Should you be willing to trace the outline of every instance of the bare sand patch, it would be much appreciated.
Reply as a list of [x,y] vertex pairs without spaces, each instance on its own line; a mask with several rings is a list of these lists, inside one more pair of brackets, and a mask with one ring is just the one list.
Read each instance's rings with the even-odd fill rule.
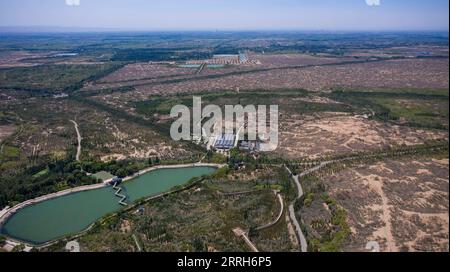
[[359,116],[323,114],[320,116],[300,116],[296,119],[282,119],[280,126],[280,142],[278,150],[274,152],[281,156],[289,158],[295,158],[308,156],[314,157],[330,153],[336,154],[357,151],[363,151],[380,149],[395,145],[414,145],[423,143],[428,140],[447,138],[448,135],[444,132],[440,131],[430,131],[407,127],[402,127],[367,119]]
[[16,131],[16,127],[12,125],[3,125],[5,126],[0,126],[0,141],[2,141],[11,135]]
[[418,174],[416,175],[432,175],[432,173],[427,169],[418,169],[416,173]]
[[449,242],[449,190],[448,165],[441,164],[430,159],[420,159],[413,163],[409,161],[399,161],[389,160],[369,166],[363,166],[352,169],[345,170],[329,178],[328,183],[331,194],[347,211],[349,224],[353,233],[344,249],[350,251],[364,251],[365,244],[370,241],[375,241],[379,243],[382,251],[448,251]]

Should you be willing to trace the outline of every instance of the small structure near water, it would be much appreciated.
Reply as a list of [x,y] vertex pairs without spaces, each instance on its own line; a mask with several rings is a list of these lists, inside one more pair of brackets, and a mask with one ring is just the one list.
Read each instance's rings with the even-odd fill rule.
[[80,244],[76,241],[71,241],[67,243],[65,249],[70,252],[74,253],[78,253],[82,251],[80,249]]
[[120,185],[123,181],[123,179],[116,177],[115,177],[108,183],[113,186]]

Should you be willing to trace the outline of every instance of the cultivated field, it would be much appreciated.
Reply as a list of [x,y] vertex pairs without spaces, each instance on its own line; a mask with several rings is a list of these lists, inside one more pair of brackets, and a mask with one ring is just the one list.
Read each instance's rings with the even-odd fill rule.
[[[136,91],[127,93],[125,97],[129,99],[142,100],[156,94],[161,95],[180,93],[192,93],[196,92],[234,90],[238,88],[242,90],[256,90],[260,89],[271,90],[302,88],[312,91],[324,91],[336,88],[412,88],[416,89],[433,88],[448,88],[448,59],[407,59],[401,60],[378,61],[362,63],[353,63],[342,65],[321,65],[310,67],[306,64],[298,63],[307,66],[294,68],[285,67],[281,68],[265,68],[269,70],[247,70],[229,71],[225,68],[222,74],[218,73],[220,69],[214,70],[215,75],[204,74],[170,78],[152,79],[135,82],[131,81],[109,84],[100,83],[87,86],[84,90],[88,93],[94,90],[99,90],[124,87],[133,87]],[[176,75],[184,73],[184,69],[176,68],[181,70],[171,72]],[[129,78],[125,76],[115,75],[115,78]]]

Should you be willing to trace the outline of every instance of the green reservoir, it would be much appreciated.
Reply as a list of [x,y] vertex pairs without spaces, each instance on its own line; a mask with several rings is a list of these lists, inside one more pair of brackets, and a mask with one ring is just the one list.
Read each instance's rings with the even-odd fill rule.
[[[82,231],[105,215],[114,212],[124,207],[118,203],[119,199],[114,194],[115,192],[111,186],[99,189],[76,193],[49,200],[26,207],[18,211],[15,215],[11,216],[1,228],[1,233],[13,238],[35,244],[42,244],[55,239],[71,234],[75,234]],[[126,203],[132,203],[140,199],[169,191],[173,187],[187,183],[192,178],[207,175],[212,173],[217,169],[210,167],[190,167],[187,168],[161,169],[149,172],[143,175],[121,185],[122,191],[121,193],[127,196]]]

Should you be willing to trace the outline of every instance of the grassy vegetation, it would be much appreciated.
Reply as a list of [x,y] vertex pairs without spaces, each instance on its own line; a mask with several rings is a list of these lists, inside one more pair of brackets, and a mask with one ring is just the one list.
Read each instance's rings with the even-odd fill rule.
[[20,155],[20,150],[19,148],[14,146],[4,145],[1,150],[0,155],[0,162],[2,161],[18,159]]
[[395,95],[399,96],[412,95],[422,95],[426,97],[431,97],[429,96],[440,98],[449,97],[449,89],[429,89],[399,88],[393,89],[366,89],[362,90],[354,89],[342,89],[339,91],[350,93],[358,93],[362,92],[366,93],[370,93],[374,95],[380,94],[389,95],[395,96]]
[[65,159],[51,162],[47,165],[40,165],[20,170],[13,175],[9,175],[3,174],[0,184],[0,209],[6,206],[11,206],[30,199],[69,188],[79,186],[98,183],[97,179],[87,176],[85,172],[82,172],[77,164],[73,163],[71,159]]
[[152,48],[150,49],[130,49],[118,50],[111,59],[114,61],[131,61],[135,62],[154,61],[179,61],[197,59],[206,59],[211,57],[213,55],[209,52],[192,50],[191,48],[177,48],[176,50],[168,48]]
[[47,169],[44,169],[40,171],[33,175],[33,178],[39,178],[44,176],[48,174],[49,174],[49,169],[45,168]]
[[[195,94],[196,96],[201,97],[203,105],[211,104],[220,106],[223,110],[225,105],[241,105],[245,106],[250,105],[279,105],[280,112],[288,113],[305,114],[319,112],[351,112],[351,107],[342,104],[332,103],[318,103],[299,100],[301,98],[306,98],[314,94],[302,89],[288,89],[286,90],[278,90],[275,97],[272,92],[262,90],[249,92],[243,91],[238,93],[234,92],[212,93],[208,92]],[[137,112],[150,118],[156,115],[169,115],[171,108],[175,105],[184,105],[192,109],[192,95],[178,95],[169,97],[157,97],[151,100],[136,102],[135,105]]]
[[320,239],[315,238],[311,240],[310,248],[314,251],[325,252],[337,252],[341,251],[342,245],[347,241],[347,237],[352,233],[347,222],[347,214],[345,210],[341,207],[339,207],[335,200],[331,198],[327,195],[323,195],[322,199],[331,211],[331,219],[329,223],[330,227],[329,232],[322,236],[322,238]]
[[147,116],[153,116],[154,114],[158,114],[165,115],[170,114],[172,108],[176,105],[184,105],[192,107],[192,97],[188,97],[184,98],[175,98],[171,99],[163,98],[158,98],[148,101],[137,102],[136,105],[138,112]]
[[14,116],[12,116],[8,113],[0,110],[0,125],[7,125],[13,123],[15,120]]
[[114,176],[109,173],[105,171],[102,171],[95,173],[93,176],[98,179],[104,181],[108,180],[113,178]]
[[406,122],[408,125],[418,127],[441,128],[449,128],[445,126],[449,118],[449,113],[448,100],[420,100],[416,99],[394,100],[387,98],[378,98],[373,100],[374,102],[384,106],[389,110],[389,119],[402,121]]
[[83,86],[83,82],[97,79],[104,76],[123,66],[121,63],[107,63],[105,64],[79,65],[44,65],[33,67],[25,67],[4,69],[0,69],[0,88],[9,89],[50,92],[69,92],[77,90]]
[[346,241],[351,232],[347,222],[346,211],[338,205],[336,201],[326,194],[326,187],[324,181],[316,175],[309,175],[301,179],[306,194],[295,203],[296,209],[305,223],[303,229],[308,241],[308,251],[317,252],[338,252],[342,250],[342,246]]
[[338,90],[329,95],[330,98],[337,100],[352,106],[354,112],[370,114],[373,118],[394,123],[400,125],[404,125],[414,127],[448,130],[449,110],[449,101],[448,90],[401,90],[370,90],[366,91],[346,90]]

